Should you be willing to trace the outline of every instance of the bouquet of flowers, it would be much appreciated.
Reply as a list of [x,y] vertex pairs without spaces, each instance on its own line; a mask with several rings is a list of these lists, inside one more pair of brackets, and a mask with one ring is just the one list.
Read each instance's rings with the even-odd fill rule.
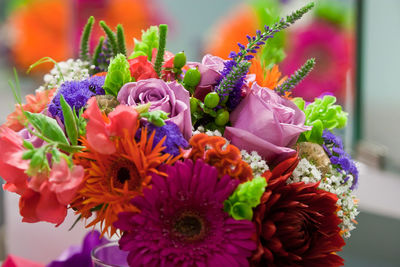
[[[60,225],[70,209],[89,227],[100,227],[101,235],[118,236],[120,249],[129,252],[126,262],[133,266],[340,266],[344,261],[335,253],[341,250],[354,227],[357,208],[353,190],[357,184],[358,173],[354,163],[344,150],[341,140],[331,130],[346,126],[347,115],[335,102],[335,96],[325,96],[309,104],[300,98],[292,98],[290,92],[312,69],[315,60],[310,59],[290,77],[281,80],[277,78],[270,88],[260,86],[249,69],[259,48],[277,33],[291,25],[313,7],[312,3],[249,37],[247,45],[239,44],[239,52],[230,52],[228,61],[212,55],[203,56],[202,62],[187,62],[184,52],[174,54],[166,50],[167,25],[152,26],[136,41],[133,54],[127,55],[123,27],[118,25],[115,32],[100,20],[105,33],[91,56],[87,47],[95,18],[90,17],[82,35],[80,58],[56,63],[53,70],[44,77],[45,83],[34,94],[26,97],[27,103],[22,105],[17,74],[12,85],[18,103],[15,110],[0,128],[0,175],[6,182],[3,189],[20,194],[20,212],[24,222],[32,223],[42,221]],[[32,66],[53,60],[46,57]]]

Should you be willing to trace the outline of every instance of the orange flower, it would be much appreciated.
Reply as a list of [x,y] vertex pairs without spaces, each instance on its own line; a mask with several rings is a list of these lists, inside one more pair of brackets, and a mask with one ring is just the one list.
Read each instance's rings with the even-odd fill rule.
[[192,137],[189,142],[192,148],[188,157],[194,161],[198,159],[203,159],[207,163],[217,168],[220,178],[224,175],[229,175],[231,178],[240,180],[242,182],[252,179],[252,170],[248,164],[242,160],[240,150],[236,147],[230,144],[226,144],[226,140],[224,138],[216,136],[209,136],[205,134],[197,134]]
[[31,94],[26,96],[26,104],[22,105],[16,104],[15,111],[7,116],[7,121],[4,125],[15,131],[19,131],[24,128],[24,126],[27,120],[23,113],[21,109],[34,113],[38,113],[44,110],[51,100],[57,88],[54,89],[42,91],[37,91],[35,95]]
[[206,52],[219,57],[223,58],[227,58],[230,51],[238,51],[239,49],[237,45],[238,42],[245,44],[248,42],[246,36],[247,34],[251,33],[255,33],[259,27],[260,23],[257,16],[256,12],[250,7],[246,5],[241,5],[231,13],[227,16],[224,17],[216,27],[206,48]]
[[[19,68],[26,69],[32,64],[44,56],[49,56],[58,62],[67,58],[71,55],[68,26],[70,25],[67,18],[71,17],[68,1],[58,0],[43,0],[39,1],[28,1],[26,6],[18,9],[11,15],[10,24],[13,31],[14,44],[10,47],[15,61]],[[50,69],[51,65],[48,63],[37,66],[34,71],[40,70],[43,71]]]
[[256,76],[256,80],[257,84],[263,87],[266,87],[273,90],[274,89],[281,84],[288,78],[285,76],[281,78],[282,75],[277,65],[275,65],[270,69],[264,69],[259,59],[253,59],[251,63],[252,63],[249,71],[250,74],[255,74]]
[[97,152],[91,147],[86,138],[82,138],[82,145],[86,147],[85,151],[74,154],[74,164],[81,165],[85,168],[85,176],[83,182],[83,187],[78,193],[78,195],[71,205],[74,210],[84,218],[89,218],[94,210],[96,211],[95,218],[85,227],[90,227],[100,223],[103,236],[107,232],[111,236],[117,231],[113,225],[118,218],[118,213],[123,212],[140,212],[130,201],[134,197],[141,195],[144,188],[148,187],[151,180],[151,172],[160,175],[165,175],[156,168],[163,163],[170,164],[176,159],[172,160],[169,154],[161,154],[163,149],[162,144],[164,139],[152,149],[154,132],[148,140],[146,129],[142,129],[141,139],[137,142],[134,138],[135,133],[130,133],[126,130],[123,137],[115,138],[113,141],[117,149],[115,153],[111,154],[101,154]]

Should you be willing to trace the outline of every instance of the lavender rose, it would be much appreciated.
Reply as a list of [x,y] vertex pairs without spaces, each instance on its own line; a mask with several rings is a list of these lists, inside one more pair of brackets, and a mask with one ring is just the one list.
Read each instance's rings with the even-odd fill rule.
[[203,57],[203,58],[201,63],[195,62],[189,62],[187,65],[192,68],[197,67],[201,74],[201,79],[195,90],[194,97],[199,98],[197,99],[203,100],[206,95],[213,90],[214,86],[216,86],[222,77],[221,72],[224,67],[224,61],[222,58],[208,54]]
[[192,134],[192,129],[190,107],[190,96],[188,91],[180,84],[176,82],[169,82],[167,83],[160,79],[151,78],[151,79],[142,80],[125,84],[119,92],[117,98],[120,103],[125,105],[134,106],[151,102],[150,111],[155,110],[160,110],[169,113],[170,121],[178,125],[180,130],[186,139],[190,138]]
[[226,127],[225,136],[233,144],[239,148],[249,151],[256,151],[266,159],[270,163],[276,163],[292,155],[296,151],[291,147],[294,146],[300,134],[305,131],[310,130],[310,126],[304,126],[305,118],[305,114],[293,103],[289,100],[281,97],[272,90],[260,86],[254,83],[249,94],[245,97],[239,105],[231,114],[231,119],[232,127]]

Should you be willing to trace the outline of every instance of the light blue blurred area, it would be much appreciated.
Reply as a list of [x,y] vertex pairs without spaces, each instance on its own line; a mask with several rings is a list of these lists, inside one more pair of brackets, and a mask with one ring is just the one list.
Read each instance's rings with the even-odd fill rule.
[[[213,26],[236,5],[239,3],[247,2],[242,0],[174,0],[159,0],[168,12],[168,16],[171,20],[170,33],[168,38],[167,49],[174,53],[184,50],[188,59],[192,61],[201,59],[203,54],[201,50],[204,45],[206,36]],[[227,51],[227,57],[228,55],[230,51]]]

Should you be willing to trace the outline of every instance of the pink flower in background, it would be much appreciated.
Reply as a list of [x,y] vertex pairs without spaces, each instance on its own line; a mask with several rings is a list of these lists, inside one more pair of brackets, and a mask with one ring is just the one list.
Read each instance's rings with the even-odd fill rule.
[[231,114],[231,119],[232,127],[226,127],[224,136],[234,145],[241,149],[249,151],[256,151],[266,159],[270,163],[283,160],[296,152],[292,147],[301,133],[312,128],[304,125],[305,119],[305,114],[293,103],[289,100],[281,97],[275,92],[267,88],[260,87],[257,83],[254,83],[249,94],[245,97],[239,105]]
[[122,105],[135,106],[142,104],[151,103],[149,110],[161,110],[169,114],[170,119],[169,120],[177,125],[187,140],[192,136],[192,130],[190,107],[190,99],[189,92],[180,84],[176,82],[165,82],[160,79],[149,79],[128,83],[123,86],[120,91],[117,98]]
[[293,96],[301,96],[307,101],[312,101],[321,94],[327,91],[331,92],[340,99],[343,99],[347,72],[351,70],[354,58],[353,51],[353,43],[352,39],[345,31],[330,23],[318,19],[306,27],[292,32],[287,43],[289,45],[286,59],[282,62],[281,67],[283,74],[290,75],[293,73],[310,58],[315,57],[316,63],[314,70],[297,86],[293,89]]

